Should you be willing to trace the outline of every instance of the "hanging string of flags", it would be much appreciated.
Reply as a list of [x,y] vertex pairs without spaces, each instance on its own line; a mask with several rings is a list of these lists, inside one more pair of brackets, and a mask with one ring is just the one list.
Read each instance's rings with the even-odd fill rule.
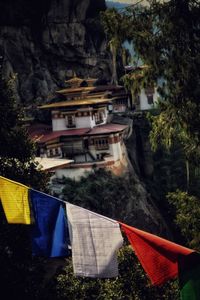
[[125,233],[135,253],[153,285],[160,285],[173,278],[179,277],[181,293],[181,299],[188,300],[195,300],[200,299],[200,254],[194,250],[179,245],[167,240],[96,213],[33,189],[19,183],[0,176],[0,198],[6,218],[9,223],[30,225],[30,232],[32,244],[32,253],[34,256],[57,257],[65,257],[70,255],[69,249],[71,246],[74,275],[80,276],[98,278],[110,278],[118,276],[117,250],[123,245],[123,239],[121,231]]

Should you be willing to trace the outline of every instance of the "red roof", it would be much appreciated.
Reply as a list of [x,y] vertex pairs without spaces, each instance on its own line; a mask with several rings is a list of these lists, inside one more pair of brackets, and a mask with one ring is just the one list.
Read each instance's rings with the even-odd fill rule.
[[110,124],[101,125],[93,128],[86,128],[74,129],[58,131],[52,131],[51,127],[43,126],[43,128],[41,123],[39,127],[34,125],[33,126],[29,128],[29,134],[30,138],[36,142],[40,143],[44,143],[48,141],[53,140],[57,138],[66,136],[70,137],[77,136],[90,136],[94,135],[107,134],[120,132],[124,130],[128,127],[127,125],[115,124],[110,123]]
[[110,123],[108,124],[107,124],[95,127],[90,130],[87,135],[95,135],[99,134],[114,133],[119,132],[124,130],[129,126],[125,125],[117,124]]

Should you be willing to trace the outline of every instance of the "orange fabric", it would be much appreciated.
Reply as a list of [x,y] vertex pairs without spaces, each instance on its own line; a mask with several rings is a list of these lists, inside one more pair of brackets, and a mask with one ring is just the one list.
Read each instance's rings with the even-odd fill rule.
[[153,285],[158,285],[163,283],[170,279],[175,278],[178,274],[178,260],[180,256],[186,256],[195,251],[190,249],[189,249],[164,239],[157,236],[135,228],[119,222],[123,230],[127,236],[133,248],[145,271],[148,275]]

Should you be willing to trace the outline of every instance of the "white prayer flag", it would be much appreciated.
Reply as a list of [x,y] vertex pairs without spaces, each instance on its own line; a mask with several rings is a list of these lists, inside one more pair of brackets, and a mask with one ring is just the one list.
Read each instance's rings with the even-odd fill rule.
[[119,224],[113,220],[80,207],[67,203],[66,205],[72,251],[72,255],[74,274],[78,276],[105,278],[109,278],[118,276],[117,250],[122,246],[123,240],[120,229]]

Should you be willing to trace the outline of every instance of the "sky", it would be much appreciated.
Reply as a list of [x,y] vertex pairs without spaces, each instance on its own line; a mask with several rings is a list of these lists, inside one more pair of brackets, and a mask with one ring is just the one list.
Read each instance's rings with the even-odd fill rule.
[[116,2],[123,3],[127,3],[131,4],[135,2],[134,0],[108,0],[106,1]]
[[144,5],[148,5],[148,2],[146,0],[140,1],[142,0],[106,0],[107,4],[109,2],[113,2],[117,3],[130,5],[133,4],[139,3]]
[[134,4],[138,2],[140,0],[106,0],[109,2],[115,2],[124,3],[127,4],[125,3],[130,4]]

